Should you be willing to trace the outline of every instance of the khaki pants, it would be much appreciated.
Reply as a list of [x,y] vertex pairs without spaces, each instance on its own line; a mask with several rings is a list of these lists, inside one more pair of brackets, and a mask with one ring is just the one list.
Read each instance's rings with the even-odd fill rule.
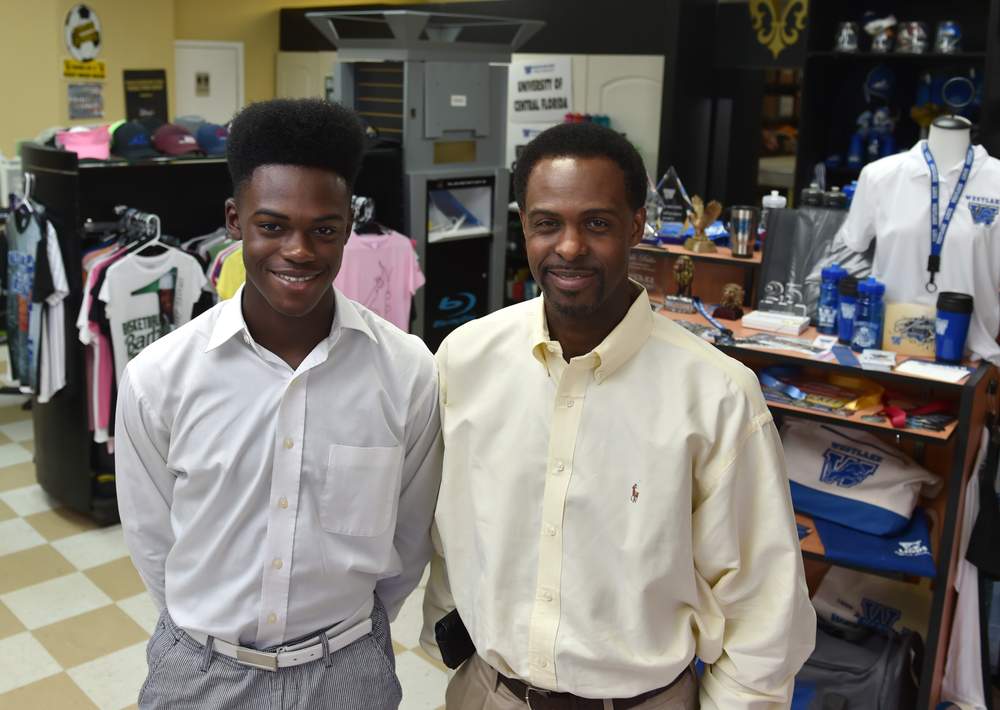
[[[523,699],[518,698],[504,685],[497,682],[497,671],[475,654],[470,660],[463,664],[449,683],[446,694],[446,710],[527,710]],[[698,710],[698,684],[692,670],[685,671],[685,677],[667,690],[635,707],[634,710]],[[605,700],[605,710],[612,710],[611,700]]]

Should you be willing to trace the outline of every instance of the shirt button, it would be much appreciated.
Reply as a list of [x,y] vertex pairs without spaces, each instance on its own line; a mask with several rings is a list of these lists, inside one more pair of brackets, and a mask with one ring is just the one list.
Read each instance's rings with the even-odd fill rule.
[[250,345],[251,343],[251,339],[249,335],[244,333],[243,338],[245,344]]
[[283,509],[286,509],[288,506],[288,501],[286,497],[283,496],[279,498],[278,502],[278,506]]
[[294,445],[294,442],[292,438],[285,438],[283,442],[283,445],[285,449],[292,449]]
[[558,461],[555,466],[554,471],[554,472],[559,473],[563,472],[565,469],[565,465],[562,461]]
[[558,530],[552,525],[547,524],[543,526],[543,531],[546,536],[555,536]]
[[572,399],[567,399],[566,402],[566,407],[571,409],[574,405],[574,400]]
[[277,615],[273,613],[272,613],[268,615],[267,619],[267,623],[272,624],[276,623],[277,621]]
[[553,595],[550,591],[546,590],[540,590],[537,595],[540,600],[549,602],[553,600]]
[[282,568],[283,564],[283,561],[279,558],[277,558],[273,560],[272,564],[273,568],[277,570]]

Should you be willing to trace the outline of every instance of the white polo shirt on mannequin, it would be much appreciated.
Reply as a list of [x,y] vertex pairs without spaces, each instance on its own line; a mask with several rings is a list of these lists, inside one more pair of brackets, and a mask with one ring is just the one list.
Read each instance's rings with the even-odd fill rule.
[[[975,358],[985,358],[1000,366],[1000,346],[996,341],[1000,324],[1000,161],[989,156],[982,146],[974,146],[974,160],[969,179],[950,224],[941,255],[940,271],[936,276],[937,293],[928,292],[925,287],[928,280],[927,264],[930,253],[930,172],[922,154],[921,143],[917,143],[911,150],[872,162],[862,170],[849,214],[841,232],[847,245],[856,251],[865,251],[877,237],[872,276],[886,284],[885,302],[918,304],[935,307],[938,293],[948,291],[971,294],[974,299],[974,310],[966,345]],[[962,169],[960,163],[940,174],[940,216],[944,215]]]

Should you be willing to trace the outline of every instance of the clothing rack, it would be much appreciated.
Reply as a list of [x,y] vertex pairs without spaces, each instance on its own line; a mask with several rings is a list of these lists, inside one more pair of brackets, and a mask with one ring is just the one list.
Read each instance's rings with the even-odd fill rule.
[[20,149],[23,171],[32,174],[32,195],[56,229],[71,292],[64,301],[71,316],[66,318],[66,363],[67,385],[46,404],[34,402],[35,465],[38,482],[45,491],[69,507],[104,524],[118,521],[116,498],[103,495],[97,479],[114,473],[114,462],[105,445],[94,444],[88,425],[84,349],[76,332],[75,317],[81,306],[83,291],[82,257],[84,236],[101,231],[121,231],[147,235],[160,230],[184,240],[213,230],[222,221],[224,202],[233,192],[225,160],[164,161],[153,164],[79,163],[76,154],[26,142]]

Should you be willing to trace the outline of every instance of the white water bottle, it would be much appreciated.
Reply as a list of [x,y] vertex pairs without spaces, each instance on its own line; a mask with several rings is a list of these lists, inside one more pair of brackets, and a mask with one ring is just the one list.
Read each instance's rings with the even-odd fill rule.
[[762,209],[758,233],[759,238],[763,244],[766,238],[767,228],[767,217],[770,209],[784,209],[787,205],[787,198],[780,194],[779,190],[772,190],[769,195],[765,195],[762,199]]

